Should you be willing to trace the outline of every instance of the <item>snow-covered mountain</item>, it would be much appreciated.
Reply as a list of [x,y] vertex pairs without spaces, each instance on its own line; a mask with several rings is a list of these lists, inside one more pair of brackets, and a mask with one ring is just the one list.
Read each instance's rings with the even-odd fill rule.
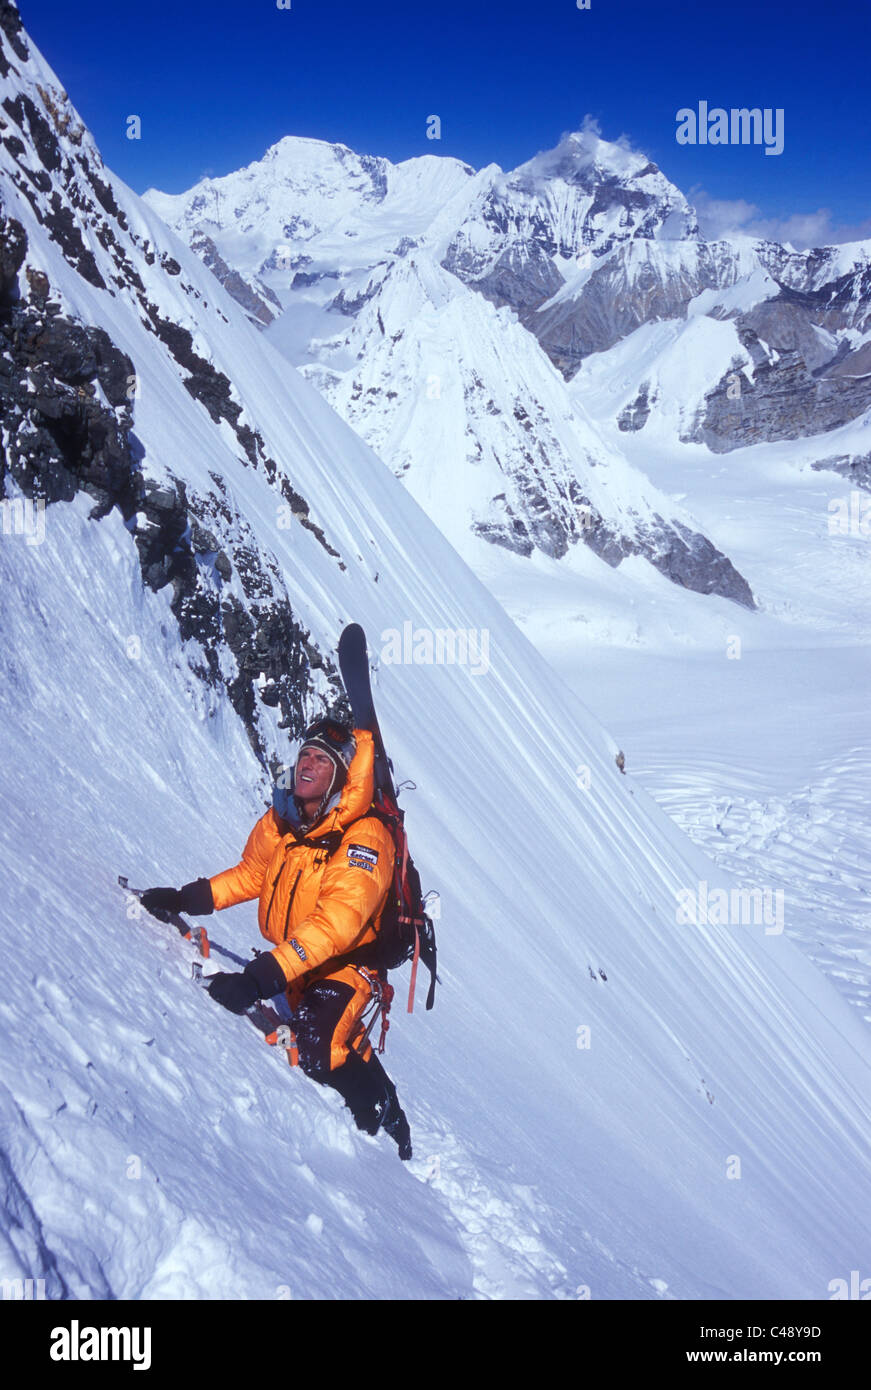
[[764,368],[750,386],[739,421],[732,410],[716,413],[728,380],[711,380],[697,436],[719,452],[753,442],[822,433],[861,414],[871,403],[871,378],[868,331],[871,318],[871,242],[799,252],[775,243],[739,237],[708,242],[701,237],[694,214],[681,193],[643,156],[588,129],[565,136],[557,147],[498,180],[470,209],[445,255],[444,265],[498,304],[510,304],[564,374],[571,377],[590,354],[606,352],[642,326],[702,314],[736,321],[736,368]]
[[[822,435],[862,415],[871,402],[867,354],[871,244],[803,252],[743,236],[705,242],[689,202],[653,163],[623,142],[608,142],[589,124],[508,174],[493,164],[477,173],[455,160],[427,156],[395,165],[336,145],[286,137],[248,168],[171,197],[151,190],[145,198],[197,250],[204,237],[249,285],[284,307],[269,316],[268,335],[391,466],[483,578],[493,566],[475,538],[521,552],[560,557],[581,541],[612,566],[639,554],[682,587],[755,605],[753,581],[695,516],[690,492],[678,503],[629,465],[619,435],[604,442],[596,425],[636,432],[660,415],[674,425],[674,446],[701,441],[716,454],[759,442]],[[613,386],[605,414],[591,420],[583,390],[564,387],[589,371]],[[868,450],[843,458],[821,443],[816,459],[864,485]]]
[[[0,542],[0,684],[4,978],[0,1083],[1,1275],[45,1279],[49,1297],[119,1298],[827,1298],[833,1281],[861,1265],[871,1235],[865,1198],[871,1041],[862,1021],[788,938],[813,924],[803,904],[771,902],[715,867],[618,763],[618,744],[550,669],[388,468],[272,345],[196,256],[110,169],[8,0],[0,0],[0,306],[4,533]],[[303,718],[341,700],[332,659],[338,632],[351,617],[365,624],[377,658],[377,701],[399,776],[417,784],[407,822],[426,885],[440,888],[441,992],[434,1012],[393,1020],[388,1058],[412,1125],[417,1157],[405,1167],[381,1141],[356,1134],[337,1098],[283,1067],[246,1022],[223,1013],[190,984],[191,948],[150,921],[129,918],[114,878],[176,883],[233,864],[269,788],[265,767],[286,762]],[[476,634],[478,665],[425,660],[426,641],[400,666],[385,659],[391,632]],[[248,904],[209,923],[216,950],[246,956],[258,935]],[[730,909],[685,919],[687,896]],[[628,499],[640,509],[654,496],[639,482]],[[595,430],[572,413],[564,437]]]
[[[150,205],[189,242],[202,235],[213,237],[228,263],[263,293],[308,284],[321,278],[339,279],[333,262],[342,264],[344,273],[365,270],[403,251],[415,238],[428,236],[440,225],[450,228],[462,215],[489,172],[478,175],[461,161],[425,156],[394,165],[384,158],[357,155],[345,145],[287,136],[268,149],[262,160],[229,176],[203,179],[184,195],[167,195],[151,188],[145,196]],[[350,305],[357,297],[344,284],[338,305]]]
[[574,403],[546,356],[510,314],[469,293],[453,276],[427,258],[410,251],[385,271],[378,291],[332,339],[321,343],[318,362],[302,369],[341,414],[393,468],[419,503],[473,568],[486,567],[488,546],[495,544],[525,558],[537,552],[558,560],[580,541],[613,566],[632,554],[643,556],[661,573],[689,589],[729,597],[752,609],[751,589],[731,563],[700,532],[692,516],[630,466],[614,444],[607,445],[578,398]]
[[[630,259],[650,242],[665,244],[699,239],[695,212],[677,188],[644,156],[619,143],[606,142],[590,127],[565,135],[555,149],[539,154],[509,174],[498,173],[470,208],[446,252],[445,267],[497,304],[510,304],[561,366],[579,351],[577,343],[561,344],[557,327],[560,315],[545,316],[545,306],[586,303],[585,288],[603,261]],[[607,346],[605,323],[600,323],[596,345]],[[616,312],[632,312],[630,305],[622,302]],[[614,313],[610,297],[600,309]],[[654,309],[648,285],[647,311]],[[577,339],[577,330],[569,327],[567,337]]]

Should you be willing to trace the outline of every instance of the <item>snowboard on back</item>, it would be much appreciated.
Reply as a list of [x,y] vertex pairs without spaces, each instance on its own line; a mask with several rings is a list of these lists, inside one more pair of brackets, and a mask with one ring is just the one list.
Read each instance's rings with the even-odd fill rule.
[[372,696],[366,637],[361,625],[354,623],[343,629],[338,646],[339,665],[356,728],[367,729],[372,734],[374,749],[374,781],[373,810],[391,832],[395,849],[393,881],[382,916],[379,934],[383,947],[383,968],[390,971],[411,960],[412,968],[408,1012],[412,1012],[418,961],[422,960],[429,971],[431,981],[425,1008],[431,1009],[434,1001],[437,959],[434,926],[425,912],[419,874],[409,853],[404,823],[404,813],[399,806],[391,765],[387,756]]

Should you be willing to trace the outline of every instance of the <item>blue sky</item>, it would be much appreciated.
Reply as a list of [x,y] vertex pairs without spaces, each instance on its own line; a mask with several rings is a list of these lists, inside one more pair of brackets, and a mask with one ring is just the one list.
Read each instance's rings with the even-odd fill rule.
[[[477,167],[494,162],[511,169],[592,116],[607,140],[624,134],[705,210],[712,232],[717,221],[756,230],[807,232],[806,241],[871,233],[871,141],[868,134],[871,5],[868,0],[832,0],[826,5],[769,0],[681,3],[677,0],[592,0],[585,11],[573,0],[294,0],[280,11],[275,0],[73,0],[19,0],[23,21],[92,130],[108,165],[140,193],[150,186],[178,193],[206,174],[219,175],[248,164],[286,133],[322,138],[397,160],[424,153],[453,155]],[[761,146],[677,145],[676,112],[702,100],[713,106],[784,108],[784,153],[768,157]],[[127,117],[141,116],[142,140],[127,140]],[[426,139],[427,116],[441,119],[441,140]]]

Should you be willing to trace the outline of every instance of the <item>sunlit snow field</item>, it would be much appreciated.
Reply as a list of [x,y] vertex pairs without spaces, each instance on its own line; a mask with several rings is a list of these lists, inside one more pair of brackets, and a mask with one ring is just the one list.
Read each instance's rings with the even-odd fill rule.
[[[582,551],[558,568],[545,560],[513,590],[514,573],[500,556],[490,581],[528,636],[613,732],[626,753],[627,767],[708,855],[743,884],[783,890],[786,929],[871,1024],[871,722],[871,534],[841,534],[831,521],[833,501],[848,501],[851,489],[843,477],[807,468],[807,461],[825,451],[818,442],[779,443],[715,457],[702,447],[681,445],[664,431],[619,436],[624,451],[664,490],[690,489],[694,512],[751,583],[760,611],[751,614],[721,600],[681,592],[634,559],[612,572]],[[846,449],[859,443],[857,425],[838,431]]]

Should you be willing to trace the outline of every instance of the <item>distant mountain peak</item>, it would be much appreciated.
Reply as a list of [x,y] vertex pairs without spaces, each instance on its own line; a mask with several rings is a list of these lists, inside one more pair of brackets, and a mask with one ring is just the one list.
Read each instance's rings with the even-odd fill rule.
[[281,158],[289,155],[295,158],[306,147],[311,147],[312,151],[322,154],[328,152],[341,151],[343,155],[350,155],[354,152],[342,142],[324,140],[320,138],[287,134],[266,149],[262,160]]
[[644,153],[633,149],[626,138],[621,136],[616,142],[603,139],[597,123],[587,118],[580,130],[565,132],[555,147],[539,153],[516,169],[514,175],[546,179],[559,179],[568,184],[592,189],[600,183],[614,178],[633,179],[660,172]]

